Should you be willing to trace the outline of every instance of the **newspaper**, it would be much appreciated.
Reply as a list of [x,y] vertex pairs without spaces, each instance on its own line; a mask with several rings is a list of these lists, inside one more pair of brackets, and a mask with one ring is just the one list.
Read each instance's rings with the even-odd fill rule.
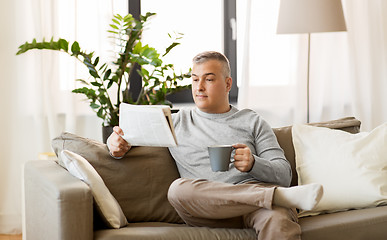
[[122,137],[133,146],[146,146],[169,147],[177,146],[177,142],[172,120],[170,107],[165,105],[134,105],[123,103],[121,103],[119,113],[119,125],[125,134]]

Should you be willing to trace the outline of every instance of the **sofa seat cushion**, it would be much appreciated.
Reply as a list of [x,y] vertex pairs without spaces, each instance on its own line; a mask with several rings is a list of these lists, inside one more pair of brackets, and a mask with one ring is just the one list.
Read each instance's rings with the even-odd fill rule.
[[175,224],[156,222],[148,222],[144,223],[130,223],[127,227],[119,229],[109,229],[99,230],[94,232],[94,240],[127,240],[131,239],[136,240],[151,240],[155,239],[162,240],[189,240],[193,239],[210,240],[216,240],[220,239],[225,240],[229,239],[238,240],[255,240],[256,236],[253,229],[234,229],[218,228],[196,227],[190,227],[184,224]]
[[362,240],[366,239],[375,240],[383,240],[387,239],[387,206],[379,206],[381,207],[363,209],[353,210],[342,212],[332,213],[301,218],[299,220],[302,230],[302,240]]

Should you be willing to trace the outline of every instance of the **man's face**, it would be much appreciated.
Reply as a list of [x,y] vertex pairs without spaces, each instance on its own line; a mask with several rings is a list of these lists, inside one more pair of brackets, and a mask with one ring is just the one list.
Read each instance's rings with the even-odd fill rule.
[[205,62],[193,65],[192,72],[192,90],[193,98],[197,107],[202,111],[209,113],[223,113],[229,111],[230,107],[229,106],[228,94],[231,88],[232,83],[232,79],[229,77],[225,77],[222,70],[222,63],[216,60],[210,60]]

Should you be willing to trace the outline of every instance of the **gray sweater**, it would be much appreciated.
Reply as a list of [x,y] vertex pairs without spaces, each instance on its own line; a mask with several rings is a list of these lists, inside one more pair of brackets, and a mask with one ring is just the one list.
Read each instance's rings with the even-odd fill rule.
[[[170,147],[169,149],[176,162],[181,177],[197,179],[198,178],[237,184],[253,180],[277,184],[283,186],[289,186],[291,179],[291,168],[283,153],[271,128],[256,112],[247,109],[239,110],[232,106],[229,112],[221,114],[211,114],[203,112],[196,108],[192,109],[182,109],[177,113],[172,115],[178,143],[178,147]],[[250,172],[239,172],[231,162],[230,171],[224,172],[212,172],[209,161],[207,146],[214,145],[235,144],[233,143],[245,143],[251,150],[255,159],[255,162]]]

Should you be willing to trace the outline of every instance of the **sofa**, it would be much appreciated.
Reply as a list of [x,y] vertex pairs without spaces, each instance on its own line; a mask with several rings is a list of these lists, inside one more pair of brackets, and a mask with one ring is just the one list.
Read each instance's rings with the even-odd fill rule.
[[[175,164],[167,148],[157,147],[134,147],[120,160],[114,159],[109,155],[105,144],[69,133],[63,133],[52,141],[53,150],[58,154],[63,150],[68,150],[76,153],[88,160],[101,177],[109,190],[120,206],[128,222],[126,226],[115,228],[108,227],[95,206],[96,202],[89,185],[69,173],[63,166],[62,161],[42,160],[28,161],[24,166],[25,226],[24,236],[28,240],[70,240],[83,239],[109,240],[132,239],[136,240],[155,239],[166,239],[170,240],[185,239],[256,239],[256,233],[251,229],[239,229],[196,227],[192,227],[185,225],[168,201],[167,196],[168,187],[179,175]],[[303,240],[353,240],[362,239],[383,240],[387,239],[387,206],[382,206],[348,210],[303,217],[299,219]],[[292,140],[292,126],[272,129],[292,166],[293,175],[292,182],[293,186],[298,184],[295,156],[295,152]],[[311,124],[309,125],[336,129],[352,133],[358,133],[360,129],[360,121],[351,117]]]

